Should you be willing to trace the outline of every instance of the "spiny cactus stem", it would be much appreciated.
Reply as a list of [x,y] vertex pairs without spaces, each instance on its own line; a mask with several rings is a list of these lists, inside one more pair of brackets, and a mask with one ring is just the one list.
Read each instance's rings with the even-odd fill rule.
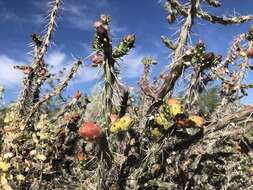
[[112,101],[113,91],[114,77],[112,72],[111,71],[113,68],[114,62],[109,57],[107,58],[106,56],[105,61],[104,67],[105,81],[105,96],[104,94],[105,100],[105,114],[106,126],[109,127],[110,123],[110,116],[112,109]]
[[74,75],[77,71],[79,67],[82,63],[83,62],[79,59],[72,67],[70,70],[70,71],[65,80],[60,84],[58,88],[57,88],[52,92],[51,93],[46,95],[39,101],[33,106],[24,122],[24,126],[25,128],[28,124],[30,120],[34,114],[43,103],[47,101],[53,97],[54,97],[60,94],[65,87],[67,87],[67,86],[69,82],[73,77]]
[[[55,0],[54,5],[51,12],[50,17],[50,18],[47,31],[44,37],[43,38],[43,44],[39,52],[37,59],[38,63],[37,61],[38,64],[43,58],[48,49],[54,30],[56,24],[56,20],[57,14],[61,4],[61,0]],[[35,64],[37,65],[36,62]]]
[[51,11],[50,16],[49,22],[46,34],[44,35],[43,40],[41,47],[38,48],[36,45],[35,50],[35,55],[34,60],[32,66],[33,69],[24,80],[23,83],[23,89],[22,96],[20,100],[20,112],[23,116],[25,114],[25,110],[28,104],[29,106],[31,102],[29,102],[34,96],[34,94],[39,94],[39,90],[42,84],[43,83],[37,83],[36,80],[41,77],[39,76],[38,75],[38,69],[44,67],[44,63],[43,59],[46,52],[47,52],[54,29],[56,22],[57,13],[59,9],[61,4],[61,0],[55,0]]
[[188,37],[188,35],[194,20],[194,15],[196,14],[196,10],[199,5],[199,0],[197,0],[192,3],[191,7],[188,12],[188,15],[181,29],[180,35],[179,36],[179,40],[177,44],[177,48],[175,49],[174,56],[174,61],[172,67],[171,72],[165,79],[165,81],[161,88],[160,92],[159,93],[158,98],[161,99],[171,90],[174,88],[175,83],[180,76],[184,67],[184,64],[179,61],[181,56],[182,56],[184,45],[186,44]]

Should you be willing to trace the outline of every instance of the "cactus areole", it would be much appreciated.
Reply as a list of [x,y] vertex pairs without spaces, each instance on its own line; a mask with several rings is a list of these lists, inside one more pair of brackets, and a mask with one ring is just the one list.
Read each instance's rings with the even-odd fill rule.
[[87,140],[93,140],[98,138],[101,137],[102,133],[102,132],[101,128],[94,123],[90,121],[86,121],[88,122],[84,122],[82,126],[80,127],[79,131],[79,135]]

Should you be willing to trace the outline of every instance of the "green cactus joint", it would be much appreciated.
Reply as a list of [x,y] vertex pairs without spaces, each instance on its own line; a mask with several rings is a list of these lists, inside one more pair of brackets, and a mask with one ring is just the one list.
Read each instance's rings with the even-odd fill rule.
[[120,58],[127,54],[130,50],[130,49],[134,47],[135,37],[135,35],[134,34],[130,34],[123,38],[123,39],[119,44],[113,51],[113,55],[112,55],[114,59]]

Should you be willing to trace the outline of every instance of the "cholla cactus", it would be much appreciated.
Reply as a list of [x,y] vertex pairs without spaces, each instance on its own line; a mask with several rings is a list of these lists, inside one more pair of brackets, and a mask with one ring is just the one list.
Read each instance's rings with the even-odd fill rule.
[[122,41],[113,50],[112,45],[112,41],[110,37],[109,31],[109,27],[110,17],[106,15],[101,15],[99,21],[96,21],[94,25],[96,30],[95,38],[93,42],[93,47],[97,54],[92,59],[93,64],[97,65],[98,64],[103,64],[104,86],[104,111],[106,126],[107,129],[109,129],[110,121],[110,116],[112,112],[112,100],[115,86],[122,86],[118,82],[117,76],[118,74],[116,67],[116,63],[117,59],[121,58],[128,53],[130,49],[134,47],[135,37],[133,34],[125,36]]
[[[169,24],[179,23],[179,34],[177,40],[172,40],[168,37],[162,35],[161,40],[172,52],[172,59],[169,67],[165,68],[155,80],[149,79],[151,66],[156,67],[157,61],[150,57],[142,58],[144,72],[140,79],[140,90],[136,96],[139,101],[133,102],[130,88],[125,87],[118,77],[120,72],[118,60],[127,55],[134,46],[135,40],[135,35],[131,34],[125,36],[117,45],[113,47],[113,39],[110,34],[110,17],[106,15],[101,15],[98,21],[94,22],[95,36],[93,43],[94,53],[86,57],[91,57],[91,66],[102,70],[103,87],[89,97],[85,97],[83,89],[78,89],[75,93],[52,112],[48,107],[53,98],[60,96],[82,64],[83,59],[77,59],[60,84],[53,84],[53,89],[41,96],[40,91],[45,81],[54,80],[44,59],[50,43],[56,23],[56,18],[61,4],[61,0],[54,0],[52,5],[46,34],[42,36],[35,34],[31,36],[35,46],[33,64],[14,67],[24,73],[23,87],[20,100],[3,109],[4,114],[1,114],[0,132],[2,136],[0,162],[0,189],[7,189],[152,189],[245,189],[253,186],[252,173],[253,162],[250,158],[253,151],[252,142],[253,106],[243,106],[238,103],[240,98],[247,95],[247,89],[252,88],[252,84],[245,84],[245,75],[253,69],[250,61],[253,57],[253,32],[252,28],[245,33],[240,35],[234,40],[226,58],[222,59],[218,53],[208,52],[208,46],[201,40],[192,45],[188,39],[197,17],[212,23],[216,23],[226,25],[242,23],[250,20],[252,16],[224,17],[219,17],[203,10],[202,2],[215,7],[220,7],[221,3],[217,0],[192,0],[185,4],[181,4],[178,0],[167,0],[164,7],[168,13],[167,19]],[[203,112],[208,105],[203,103],[203,99],[207,97],[205,93],[210,83],[217,82],[217,97],[222,101],[208,110],[208,114]],[[174,91],[179,83],[179,79],[184,79],[184,96],[178,97]],[[0,87],[0,100],[2,91]]]

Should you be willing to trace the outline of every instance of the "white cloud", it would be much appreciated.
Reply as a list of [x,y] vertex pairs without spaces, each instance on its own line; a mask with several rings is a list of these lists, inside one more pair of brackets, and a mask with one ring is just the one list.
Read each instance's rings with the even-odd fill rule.
[[[59,51],[54,51],[50,53],[49,53],[47,57],[46,58],[46,63],[53,66],[52,70],[50,71],[55,73],[59,71],[63,68],[66,68],[66,73],[68,73],[68,72],[72,66],[74,64],[75,60],[70,58],[70,56],[69,56],[63,52]],[[94,68],[89,66],[81,66],[78,71],[74,78],[73,83],[77,83],[88,82],[97,79],[98,76],[96,74],[98,70],[98,68]],[[85,59],[84,64],[88,62],[90,60],[86,60]]]
[[[105,9],[108,5],[107,0],[102,1],[94,0],[95,1],[84,4],[76,4],[66,3],[63,8],[64,14],[64,20],[65,20],[69,23],[68,27],[72,27],[85,31],[89,31],[93,29],[93,24],[98,18],[99,20],[98,15],[101,14],[100,9]],[[111,32],[113,35],[117,35],[119,33],[126,31],[126,28],[118,25],[114,18],[113,19],[111,23]],[[112,11],[112,8],[109,10]]]
[[66,5],[63,9],[65,14],[67,14],[64,17],[70,25],[68,26],[74,27],[81,30],[88,30],[92,29],[92,23],[94,19],[95,18],[92,18],[90,14],[87,14],[87,7],[86,5],[82,5],[66,4]]
[[4,88],[10,88],[17,85],[20,85],[22,80],[22,72],[13,68],[16,65],[22,65],[25,63],[12,59],[9,57],[5,55],[0,55],[0,68],[1,66],[0,73],[0,83],[6,87]]
[[55,67],[60,66],[65,64],[67,63],[63,63],[67,60],[67,57],[65,53],[59,51],[55,51],[51,53],[46,57],[46,60],[47,64],[51,65]]
[[0,7],[0,21],[9,22],[29,22],[29,20],[28,19],[16,14],[16,13],[13,12],[4,7]]
[[119,62],[121,69],[120,68],[122,78],[124,79],[128,79],[137,78],[141,76],[143,71],[143,66],[141,62],[142,58],[147,56],[147,55],[140,53],[137,52],[139,51],[134,50],[132,51],[131,51],[129,55],[126,55],[121,62]]
[[[15,65],[24,65],[24,62],[19,61],[11,58],[5,55],[0,55],[0,84],[5,86],[3,87],[8,88],[13,88],[13,87],[21,85],[23,76],[22,72],[14,68]],[[69,56],[63,52],[59,51],[52,51],[54,52],[48,54],[45,59],[47,64],[54,66],[51,70],[51,72],[56,73],[65,67],[66,69],[66,74],[74,63],[76,61]],[[89,66],[81,66],[78,71],[74,78],[73,83],[77,83],[88,82],[94,80],[98,78],[97,71],[98,73],[98,68],[94,68]],[[89,61],[89,60],[85,60],[84,63],[90,62]]]

